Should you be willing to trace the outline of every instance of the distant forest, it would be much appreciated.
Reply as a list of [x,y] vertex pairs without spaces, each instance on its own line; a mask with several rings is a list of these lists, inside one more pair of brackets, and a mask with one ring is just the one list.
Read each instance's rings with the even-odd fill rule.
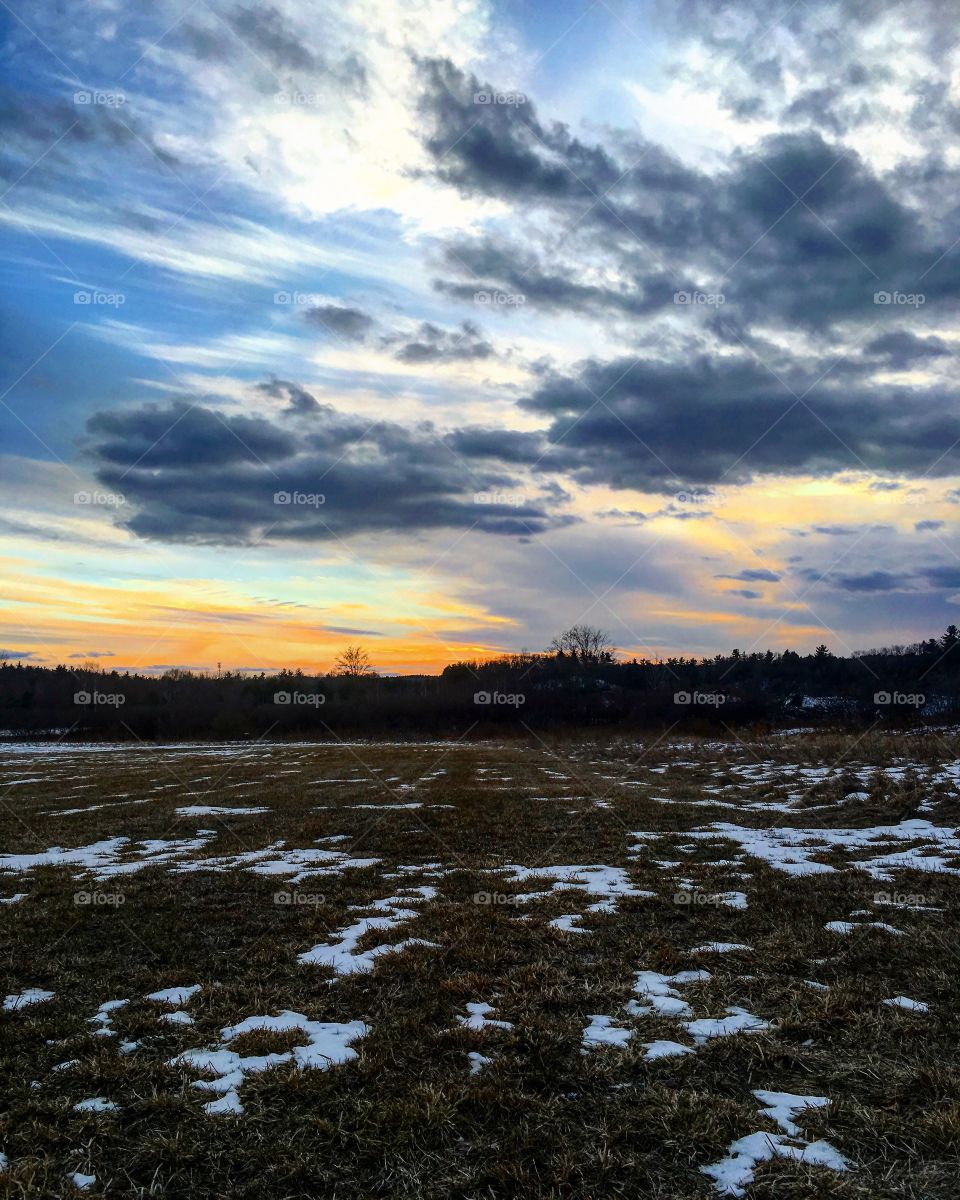
[[619,659],[602,630],[574,625],[542,653],[519,653],[481,662],[456,662],[438,675],[378,676],[362,647],[347,647],[329,674],[167,671],[161,677],[105,670],[95,664],[49,668],[13,661],[0,662],[0,737],[108,738],[118,739],[278,737],[491,736],[596,727],[619,730],[678,728],[701,733],[745,726],[780,728],[795,726],[916,728],[960,719],[960,631],[953,625],[940,637],[911,645],[886,647],[839,658],[822,645],[814,653],[734,651],[710,658]]

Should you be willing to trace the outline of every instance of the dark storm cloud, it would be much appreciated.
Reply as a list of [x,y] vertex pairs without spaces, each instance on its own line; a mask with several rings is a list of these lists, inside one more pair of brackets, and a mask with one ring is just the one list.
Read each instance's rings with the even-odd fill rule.
[[[87,424],[98,480],[125,495],[124,525],[140,537],[203,543],[239,543],[262,540],[345,538],[360,532],[388,532],[414,537],[425,530],[451,528],[514,536],[535,534],[570,520],[551,512],[557,496],[527,497],[510,472],[477,456],[471,464],[466,437],[459,453],[453,453],[429,425],[408,429],[388,421],[364,422],[314,402],[307,423],[297,421],[297,434],[264,417],[228,416],[185,402],[95,414]],[[303,388],[277,379],[259,388],[266,394],[294,400],[281,416],[303,412]]]
[[88,420],[87,429],[95,441],[97,458],[116,481],[123,477],[122,471],[149,473],[170,469],[174,471],[237,466],[251,462],[278,461],[295,454],[299,440],[260,417],[224,416],[209,408],[178,401],[164,406],[148,405],[138,409],[98,412]]
[[928,568],[921,573],[926,580],[932,587],[950,589],[960,588],[960,567],[947,565]]
[[287,406],[283,411],[288,415],[306,415],[317,411],[321,407],[313,395],[301,386],[291,381],[278,379],[258,384],[256,389],[263,394],[276,399],[282,399],[287,402]]
[[835,582],[843,589],[850,592],[881,592],[903,590],[908,590],[904,577],[881,570],[876,570],[868,573],[837,576]]
[[369,314],[353,306],[336,304],[327,304],[311,307],[305,314],[306,319],[320,329],[342,339],[350,341],[362,340],[373,330],[375,322]]
[[312,307],[305,314],[307,320],[321,330],[346,341],[367,343],[391,352],[397,360],[410,365],[476,360],[494,357],[496,352],[475,322],[465,320],[453,328],[444,328],[431,321],[422,321],[412,333],[394,330],[377,333],[378,323],[371,314],[353,305],[332,303]]
[[269,5],[252,5],[247,7],[229,8],[221,16],[207,20],[193,19],[180,22],[171,33],[174,40],[189,53],[202,61],[229,61],[244,58],[248,66],[261,67],[265,77],[261,82],[261,89],[277,84],[292,73],[312,83],[324,81],[364,95],[368,84],[366,68],[358,54],[351,51],[338,60],[332,60],[322,53],[309,49],[302,36],[277,9]]
[[[948,252],[955,234],[928,229],[928,215],[894,192],[892,182],[878,178],[849,145],[829,140],[817,129],[783,130],[750,149],[733,152],[724,169],[711,175],[682,165],[661,148],[638,142],[639,161],[599,144],[586,145],[561,125],[541,122],[533,104],[478,104],[473,97],[493,93],[493,88],[441,61],[421,63],[426,149],[435,157],[434,175],[467,195],[497,197],[526,214],[539,207],[561,219],[573,253],[564,261],[562,236],[558,246],[528,244],[489,233],[472,243],[461,236],[448,242],[445,265],[454,278],[440,278],[435,285],[445,293],[464,300],[487,286],[524,294],[528,303],[580,312],[610,309],[641,315],[672,305],[674,291],[695,291],[694,279],[706,290],[721,293],[740,320],[819,327],[850,317],[872,322],[884,317],[875,293],[923,294],[927,303],[960,295],[960,271]],[[623,281],[617,287],[583,283],[583,257],[612,266]],[[946,173],[930,162],[928,176]],[[657,261],[677,263],[667,272]],[[527,232],[529,244],[541,236]]]
[[[607,310],[637,316],[655,312],[673,304],[675,290],[696,290],[694,285],[687,277],[657,273],[644,280],[641,287],[605,287],[584,283],[573,277],[547,270],[540,255],[531,247],[489,237],[474,241],[456,240],[445,246],[443,261],[450,271],[469,274],[470,282],[459,283],[446,279],[434,280],[436,290],[453,298],[490,305],[490,293],[501,292],[508,296],[519,297],[543,310],[587,313]],[[497,311],[507,313],[517,308],[516,302],[497,305]]]
[[445,361],[474,360],[489,358],[495,354],[492,344],[484,339],[478,326],[471,321],[464,321],[459,327],[451,330],[444,329],[431,322],[422,322],[415,335],[408,339],[394,335],[384,339],[384,345],[393,347],[399,342],[394,355],[399,361],[410,364],[425,364]]
[[543,454],[546,448],[542,437],[537,433],[475,427],[452,431],[444,440],[453,450],[470,458],[486,458],[512,465],[532,464]]
[[[480,98],[496,96],[498,89],[455,67],[448,59],[426,59],[419,62],[424,91],[420,107],[425,123],[424,143],[437,161],[437,175],[466,194],[512,195],[563,202],[592,202],[623,178],[623,166],[602,146],[586,144],[571,134],[567,126],[558,122],[542,123],[528,98],[518,103],[489,103]],[[668,196],[689,186],[696,176],[663,148],[652,143],[633,140],[639,162],[627,169],[628,184]]]
[[904,368],[916,361],[934,357],[940,357],[951,353],[946,344],[938,337],[921,337],[907,330],[894,330],[876,337],[864,347],[864,353],[884,357],[891,368]]
[[828,525],[811,525],[810,532],[831,536],[850,536],[861,535],[866,532],[881,532],[886,533],[893,532],[893,526],[882,524],[851,525],[832,524]]
[[921,470],[944,476],[958,469],[960,422],[951,410],[950,393],[876,385],[867,377],[845,376],[839,384],[787,361],[769,369],[753,359],[700,355],[682,362],[627,358],[606,363],[588,361],[573,375],[551,374],[521,405],[551,421],[546,435],[552,446],[540,466],[566,472],[582,483],[672,491],[679,485],[736,484],[769,472],[827,474],[850,468],[895,471]]
[[735,574],[718,575],[716,578],[733,580],[745,582],[777,582],[781,579],[780,575],[773,571],[765,568],[746,568]]

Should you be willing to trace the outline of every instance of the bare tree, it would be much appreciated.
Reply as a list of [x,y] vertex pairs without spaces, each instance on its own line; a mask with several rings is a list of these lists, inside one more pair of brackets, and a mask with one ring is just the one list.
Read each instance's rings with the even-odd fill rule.
[[575,624],[553,639],[549,648],[553,653],[568,655],[587,663],[612,662],[614,648],[611,639],[603,630],[584,624]]
[[349,646],[339,654],[335,661],[334,667],[336,675],[358,678],[366,677],[374,674],[369,658],[365,650],[360,646]]

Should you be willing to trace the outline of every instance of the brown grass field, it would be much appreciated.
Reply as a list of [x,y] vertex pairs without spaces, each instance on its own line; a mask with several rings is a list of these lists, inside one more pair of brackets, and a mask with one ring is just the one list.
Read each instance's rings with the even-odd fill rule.
[[[535,1197],[772,1198],[953,1198],[960,1194],[960,839],[960,739],[934,733],[908,738],[798,734],[760,739],[509,743],[0,746],[0,995],[2,1196],[454,1198]],[[779,1106],[755,1092],[791,1093]],[[170,987],[196,991],[149,1000]]]

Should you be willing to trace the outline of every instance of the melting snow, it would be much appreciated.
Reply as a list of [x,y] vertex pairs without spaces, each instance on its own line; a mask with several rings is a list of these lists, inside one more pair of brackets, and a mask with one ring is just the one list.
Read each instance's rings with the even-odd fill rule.
[[793,1093],[762,1090],[754,1090],[753,1094],[764,1104],[763,1113],[780,1125],[784,1132],[795,1137],[801,1132],[793,1119],[796,1113],[802,1109],[826,1106],[830,1102],[826,1097],[798,1095]]
[[729,1015],[720,1019],[703,1018],[683,1023],[687,1031],[700,1046],[713,1038],[732,1035],[741,1032],[757,1032],[765,1030],[769,1027],[767,1022],[737,1006],[728,1006],[726,1010]]
[[497,1019],[490,1018],[486,1015],[494,1010],[493,1006],[485,1002],[472,1002],[465,1005],[468,1015],[458,1017],[459,1022],[468,1028],[476,1031],[480,1031],[490,1028],[509,1030],[513,1028],[512,1023]]
[[829,931],[841,934],[848,934],[858,930],[875,928],[897,936],[904,936],[903,932],[886,923],[875,921],[857,923],[848,921],[835,920],[826,923],[825,928]]
[[73,1107],[75,1111],[82,1112],[88,1111],[101,1112],[117,1111],[118,1105],[102,1097],[93,1097],[77,1103]]
[[702,970],[681,971],[671,976],[652,971],[640,971],[636,977],[635,990],[648,1004],[628,1003],[628,1011],[633,1015],[643,1015],[654,1011],[663,1016],[688,1016],[693,1014],[689,1004],[675,991],[675,986],[695,982],[704,982],[711,978],[710,973]]
[[511,873],[511,878],[518,883],[541,877],[551,877],[557,881],[552,886],[552,891],[573,890],[584,890],[591,895],[613,900],[621,896],[654,897],[656,893],[636,888],[631,881],[625,868],[600,865],[568,865],[527,868],[513,863],[498,870]]
[[582,920],[582,916],[578,914],[564,915],[552,919],[548,923],[551,927],[556,928],[564,932],[585,934],[590,932],[579,924]]
[[[753,829],[722,822],[713,823],[707,829],[683,834],[685,838],[714,841],[720,836],[738,843],[743,853],[765,861],[772,867],[794,875],[835,872],[836,868],[813,858],[839,848],[847,852],[879,850],[878,843],[905,842],[921,842],[918,847],[878,854],[866,860],[850,859],[850,865],[867,872],[877,879],[889,881],[891,869],[912,869],[960,874],[960,866],[951,865],[948,859],[960,855],[960,837],[954,828],[936,826],[927,820],[911,819],[898,824],[861,829],[801,828],[780,827],[764,829]],[[642,841],[663,837],[661,833],[641,832],[634,835]],[[923,853],[924,849],[940,853]]]
[[[247,1074],[260,1072],[288,1063],[300,1069],[324,1069],[357,1058],[352,1043],[368,1034],[370,1028],[362,1021],[340,1023],[312,1021],[302,1014],[286,1010],[276,1016],[262,1015],[252,1016],[221,1031],[221,1045],[212,1049],[195,1049],[186,1051],[171,1060],[171,1065],[183,1065],[217,1076],[212,1080],[194,1080],[194,1087],[220,1094],[220,1099],[205,1104],[205,1110],[214,1115],[228,1113],[239,1115],[244,1111],[237,1091]],[[241,1035],[255,1031],[285,1032],[298,1029],[306,1038],[307,1044],[294,1047],[291,1051],[263,1055],[243,1056],[229,1048],[229,1043]]]
[[266,813],[270,811],[269,807],[235,807],[211,805],[194,805],[176,809],[176,813],[181,816],[194,817],[212,815],[249,815]]
[[799,1146],[793,1144],[783,1135],[758,1132],[736,1140],[729,1147],[727,1157],[712,1165],[700,1168],[702,1172],[713,1179],[720,1194],[743,1196],[746,1185],[753,1181],[756,1166],[775,1157],[780,1157],[807,1164],[820,1165],[842,1172],[848,1168],[847,1161],[826,1141],[817,1141]]
[[3,1005],[4,1011],[12,1011],[48,1001],[54,997],[55,993],[37,988],[30,988],[20,993],[6,996]]
[[925,1002],[914,1000],[902,995],[883,1000],[884,1005],[897,1007],[921,1013],[929,1013],[929,1006]]
[[125,999],[107,1000],[100,1005],[94,1016],[89,1019],[91,1023],[97,1024],[99,1027],[95,1032],[97,1036],[112,1037],[117,1035],[112,1027],[112,1013],[126,1005],[129,1001]]
[[[336,933],[337,942],[318,944],[298,956],[298,961],[304,964],[329,966],[339,975],[371,972],[377,957],[388,953],[399,952],[411,946],[436,946],[425,939],[410,938],[395,944],[382,944],[364,952],[356,949],[363,936],[371,931],[386,931],[417,917],[419,913],[415,910],[396,906],[417,901],[415,896],[386,898],[361,907],[385,910],[387,915],[362,918]],[[426,887],[420,890],[423,898],[428,900],[432,888]]]
[[644,1057],[648,1061],[666,1057],[670,1057],[693,1053],[691,1048],[675,1041],[661,1039],[643,1044],[647,1051]]
[[165,1004],[178,1008],[187,1003],[201,988],[201,984],[172,987],[153,992],[145,996],[145,999]]
[[583,1030],[582,1044],[586,1049],[602,1045],[623,1046],[633,1037],[634,1030],[627,1028],[614,1027],[610,1016],[593,1014],[589,1017],[591,1024]]

